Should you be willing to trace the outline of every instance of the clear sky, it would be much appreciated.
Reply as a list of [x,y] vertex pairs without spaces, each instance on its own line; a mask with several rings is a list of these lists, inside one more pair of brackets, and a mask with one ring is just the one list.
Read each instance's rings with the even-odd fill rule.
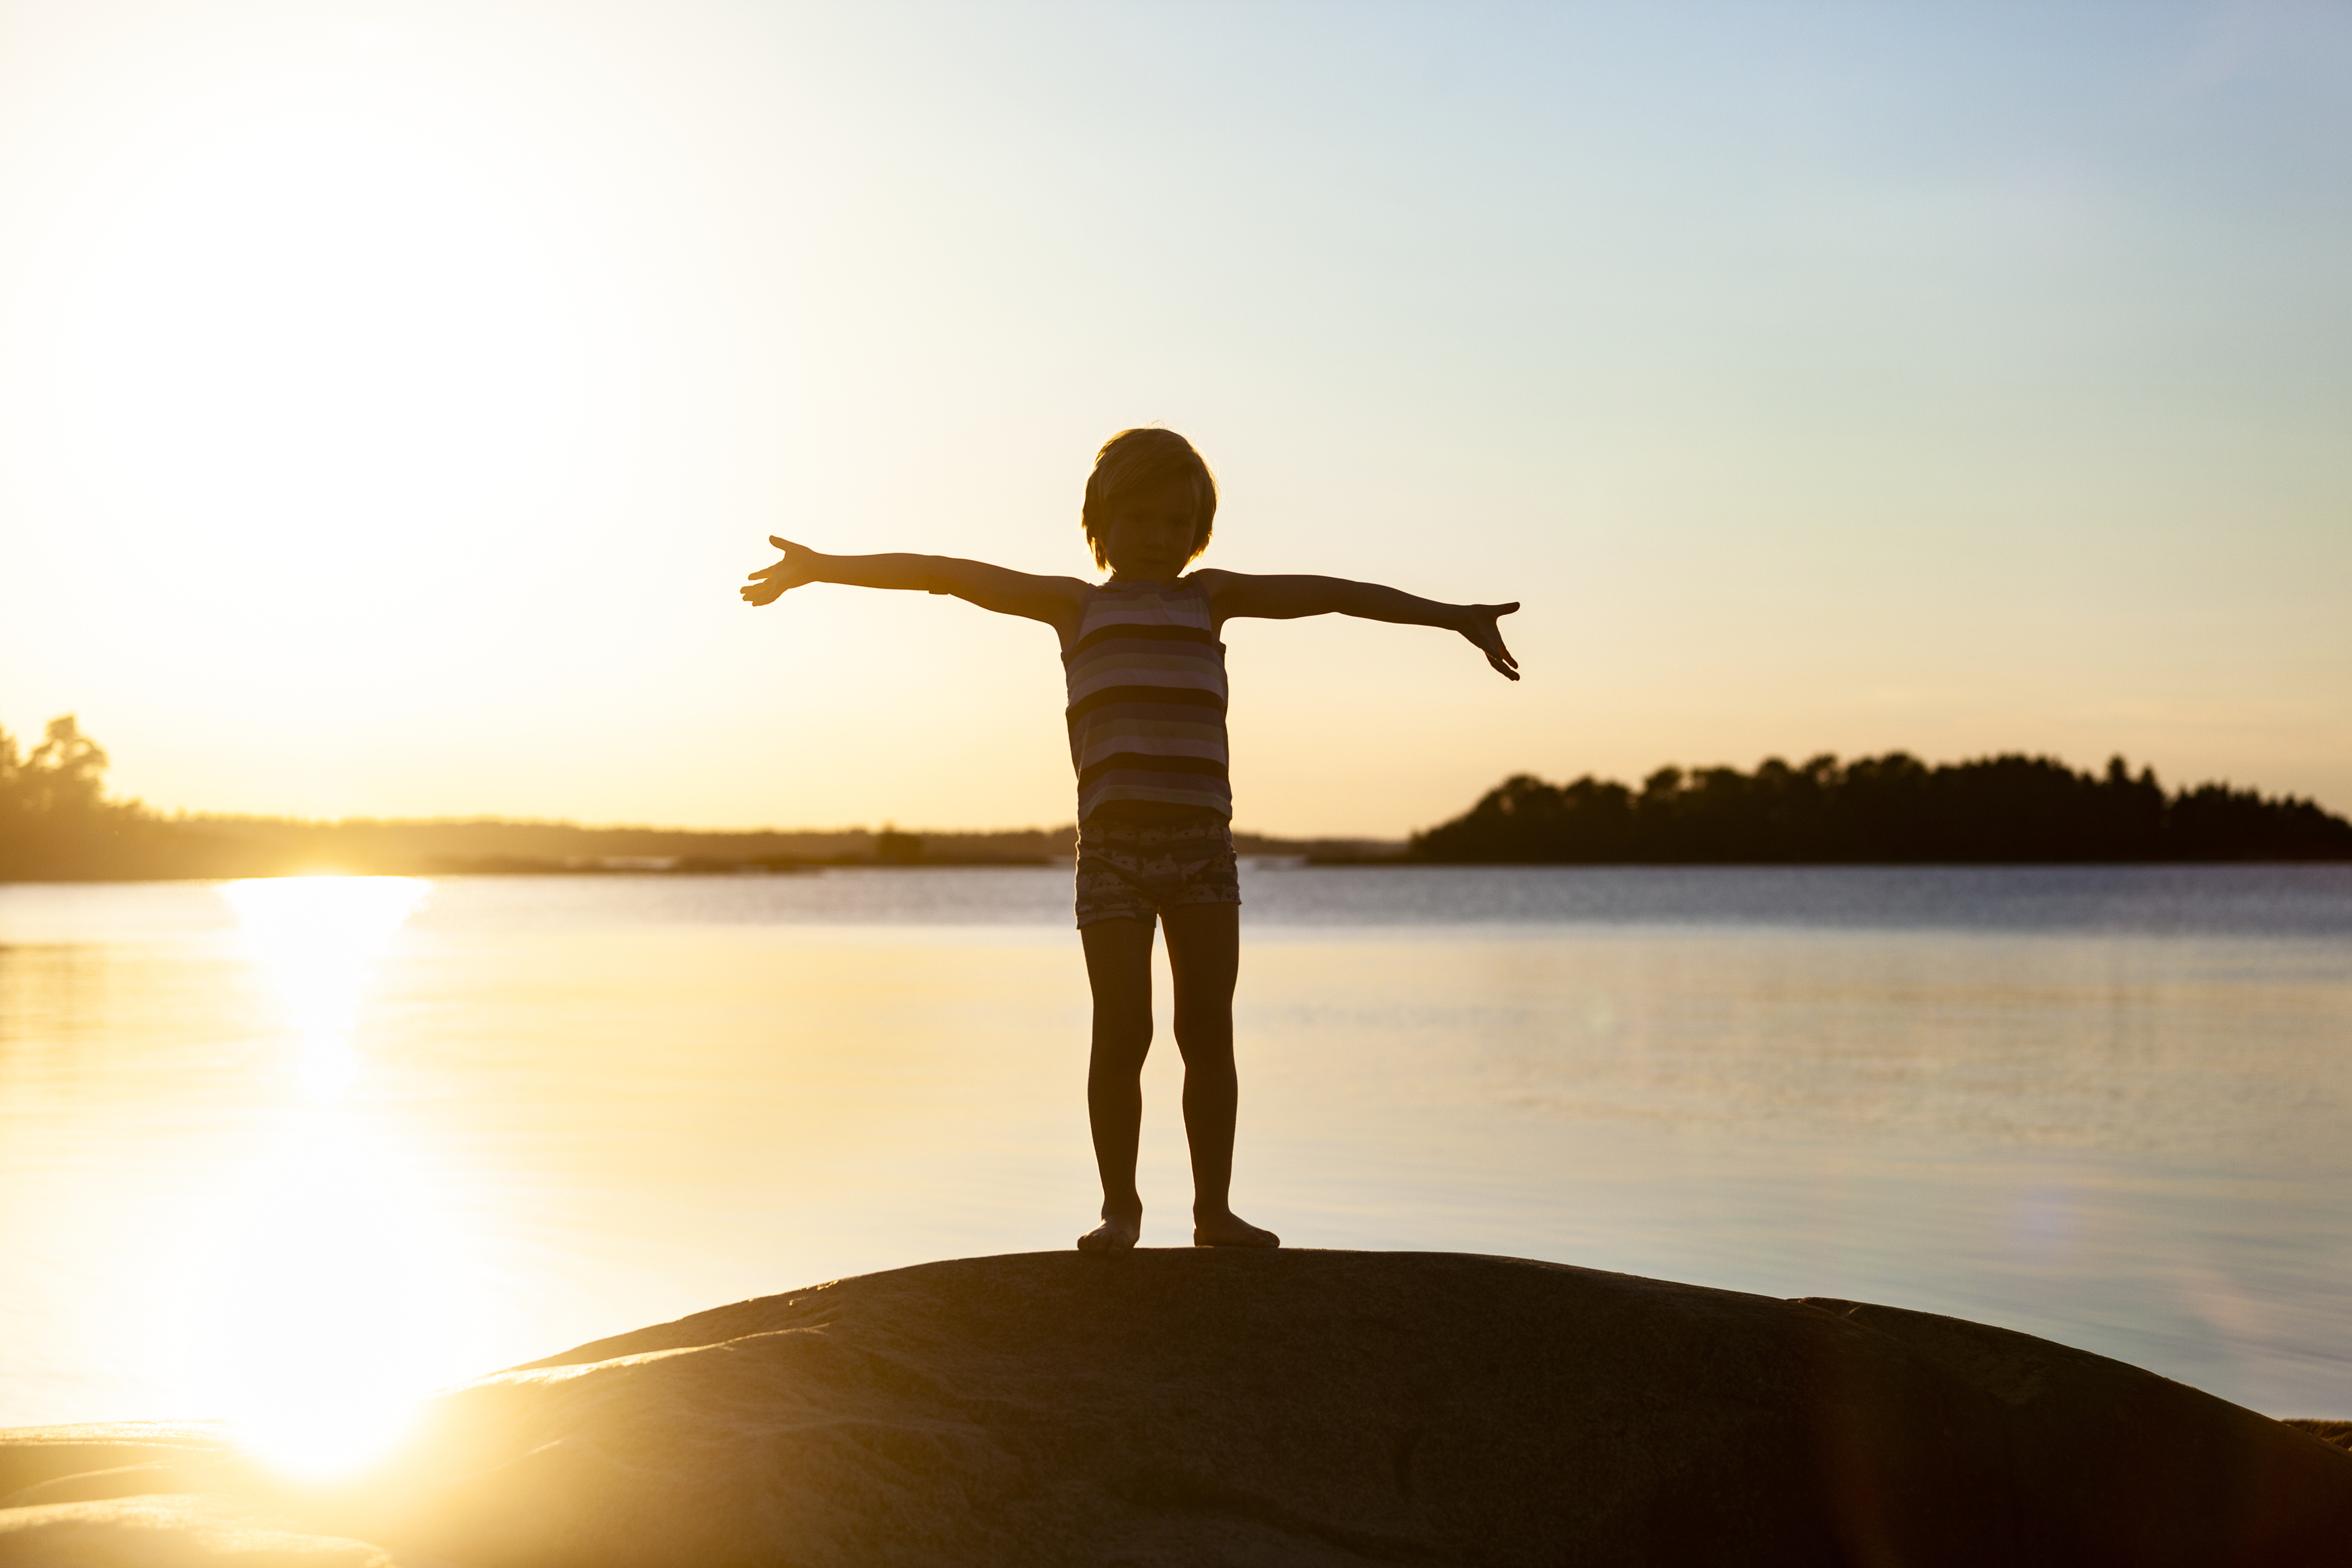
[[69,710],[114,752],[116,786],[163,807],[336,816],[500,815],[708,825],[1016,826],[1067,820],[1072,797],[1052,634],[946,600],[813,586],[760,611],[734,598],[776,531],[829,551],[916,549],[1082,574],[1076,505],[1093,447],[1119,426],[1160,421],[1194,438],[1225,485],[1212,565],[1368,577],[1444,599],[1517,599],[1517,687],[1447,634],[1326,619],[1230,627],[1239,826],[1393,835],[1453,815],[1507,772],[1573,774],[1903,748],[1937,761],[2015,748],[2352,801],[2352,7],[2318,5],[971,5],[0,4],[0,723],[21,734]]

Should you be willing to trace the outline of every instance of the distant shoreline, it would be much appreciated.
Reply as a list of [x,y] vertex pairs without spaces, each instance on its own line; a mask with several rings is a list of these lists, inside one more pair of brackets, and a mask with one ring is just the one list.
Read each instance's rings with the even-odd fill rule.
[[[2352,823],[2310,801],[2210,783],[2167,792],[2147,766],[2135,774],[2118,756],[2100,773],[2078,773],[2055,758],[2008,753],[1932,766],[1901,752],[1844,762],[1825,753],[1796,766],[1768,757],[1749,773],[1728,766],[1656,769],[1637,788],[1588,775],[1557,785],[1525,773],[1504,780],[1461,815],[1402,841],[1357,837],[1288,838],[1234,832],[1239,855],[1296,858],[1318,866],[1487,865],[1641,866],[2142,864],[2352,861]],[[1076,825],[993,831],[904,832],[893,826],[752,831],[613,826],[496,819],[335,820],[162,814],[104,795],[105,752],[68,716],[50,721],[42,743],[26,753],[0,731],[0,882],[217,879],[326,873],[399,875],[787,874],[831,867],[1039,867],[1069,863],[1076,851]]]
[[[802,878],[845,870],[887,874],[913,871],[1053,870],[1067,876],[1074,858],[1065,857],[877,860],[845,857],[822,860],[726,862],[701,858],[643,863],[635,857],[579,863],[499,858],[355,864],[340,861],[256,864],[173,874],[123,873],[0,877],[0,888],[176,882],[205,883],[284,877],[323,876],[593,879],[624,878],[718,879]],[[1382,856],[1258,852],[1240,856],[1245,864],[1284,861],[1299,869],[1381,872],[1502,870],[1554,872],[1847,870],[2208,869],[2347,866],[2352,860],[2308,858],[2220,860],[1902,860],[1538,861],[1532,860],[1439,861],[1400,853]]]
[[[831,868],[1067,868],[1075,857],[1076,826],[988,832],[906,833],[887,827],[742,831],[614,826],[497,820],[353,820],[325,822],[259,817],[142,817],[124,819],[96,832],[0,863],[0,883],[220,879],[322,873],[427,876],[793,875]],[[1239,854],[1351,864],[1401,861],[1402,842],[1363,839],[1288,839],[1240,832],[1234,838]]]
[[[924,834],[860,828],[745,832],[477,820],[314,822],[282,818],[150,817],[0,863],[0,884],[211,880],[324,874],[440,877],[795,876],[834,869],[1067,868],[1075,858],[1076,827]],[[1407,841],[1351,838],[1292,839],[1244,832],[1234,836],[1244,860],[1278,860],[1318,868],[1387,869],[1475,867],[1639,868],[2348,863],[2352,851],[2305,845],[2299,852],[2154,856],[2099,852],[2022,854],[1925,854],[1676,853],[1677,845],[1629,853],[1610,846],[1572,844],[1566,853],[1523,830],[1462,846],[1446,844],[1441,828]]]

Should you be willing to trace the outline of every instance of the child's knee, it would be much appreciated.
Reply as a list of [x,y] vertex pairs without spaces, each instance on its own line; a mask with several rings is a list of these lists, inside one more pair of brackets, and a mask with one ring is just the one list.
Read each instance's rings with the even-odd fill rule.
[[1220,1033],[1229,1037],[1233,1029],[1233,1011],[1230,994],[1214,994],[1199,997],[1187,997],[1180,992],[1174,1000],[1171,1022],[1179,1043],[1188,1038],[1204,1039]]
[[1099,1056],[1105,1053],[1131,1055],[1139,1063],[1147,1053],[1155,1034],[1149,1008],[1137,1013],[1120,1012],[1107,1014],[1098,1008],[1095,1017],[1092,1036],[1095,1052]]
[[1230,1058],[1233,1054],[1233,1029],[1230,1013],[1218,1017],[1187,1019],[1181,1016],[1175,1022],[1174,1033],[1180,1055],[1188,1062]]

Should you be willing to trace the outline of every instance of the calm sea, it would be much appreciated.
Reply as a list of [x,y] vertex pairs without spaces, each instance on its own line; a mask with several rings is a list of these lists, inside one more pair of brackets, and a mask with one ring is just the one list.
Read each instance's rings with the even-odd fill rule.
[[[1064,871],[854,871],[779,878],[311,879],[248,883],[0,888],[0,1425],[356,1407],[736,1299],[929,1258],[1068,1246],[1096,1206],[1082,1095],[1087,1002]],[[2352,868],[1358,870],[1246,866],[1238,1209],[1297,1245],[1507,1253],[1767,1293],[1862,1298],[2000,1323],[2127,1360],[2273,1414],[2352,1415]],[[1188,1199],[1171,1041],[1148,1070],[1147,1244],[1181,1244]]]

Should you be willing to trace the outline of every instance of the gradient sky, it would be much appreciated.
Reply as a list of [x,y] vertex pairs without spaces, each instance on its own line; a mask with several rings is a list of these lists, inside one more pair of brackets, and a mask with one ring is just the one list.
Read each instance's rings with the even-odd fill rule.
[[162,807],[334,816],[501,815],[701,825],[1013,826],[1067,820],[1072,797],[1052,634],[946,600],[813,586],[757,612],[733,597],[774,531],[831,551],[917,549],[1083,574],[1076,504],[1091,451],[1113,429],[1160,421],[1196,439],[1225,485],[1212,565],[1361,576],[1441,598],[1526,601],[1507,628],[1528,678],[1513,688],[1447,634],[1328,619],[1230,627],[1239,826],[1391,835],[1454,815],[1497,779],[1905,748],[1936,760],[2010,749],[2152,761],[2169,783],[2217,776],[2352,808],[2352,8],[2330,5],[79,5],[0,4],[0,723],[20,734],[68,710],[114,753],[116,787]]

